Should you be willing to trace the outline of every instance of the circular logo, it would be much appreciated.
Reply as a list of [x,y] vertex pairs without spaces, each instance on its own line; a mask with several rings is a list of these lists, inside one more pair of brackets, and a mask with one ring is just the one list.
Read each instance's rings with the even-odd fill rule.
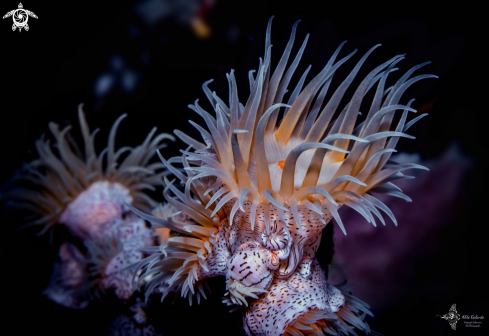
[[26,24],[28,20],[28,16],[25,10],[23,9],[17,9],[13,14],[13,18],[14,22],[16,25],[21,27],[25,25]]

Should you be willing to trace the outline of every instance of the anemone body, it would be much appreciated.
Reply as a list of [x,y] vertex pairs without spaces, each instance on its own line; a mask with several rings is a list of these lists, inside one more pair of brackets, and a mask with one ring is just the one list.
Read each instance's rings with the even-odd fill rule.
[[327,332],[333,330],[345,331],[345,335],[352,330],[349,324],[368,332],[370,328],[362,321],[366,314],[371,314],[366,304],[354,298],[327,282],[318,262],[314,259],[307,267],[305,271],[300,268],[292,275],[285,279],[275,278],[267,293],[251,303],[244,313],[243,322],[248,334],[259,335],[308,335],[312,334],[321,335],[323,330]]
[[[145,284],[146,296],[155,288],[164,288],[162,299],[173,290],[192,301],[192,296],[205,297],[202,285],[207,277],[225,276],[228,292],[224,300],[228,305],[248,306],[243,311],[248,334],[265,335],[292,334],[319,334],[330,331],[347,334],[355,327],[370,333],[368,326],[362,321],[368,308],[328,284],[315,258],[322,231],[333,217],[345,235],[347,234],[337,210],[343,205],[353,208],[375,226],[376,218],[385,225],[380,209],[397,223],[390,210],[371,194],[382,193],[410,200],[391,181],[408,178],[401,171],[411,168],[426,169],[417,164],[398,164],[388,160],[400,137],[413,138],[404,133],[421,116],[406,124],[408,112],[417,112],[409,105],[398,104],[405,90],[416,81],[437,76],[425,75],[410,78],[411,74],[423,64],[407,71],[391,88],[385,89],[386,79],[404,55],[396,56],[371,71],[359,85],[352,97],[344,98],[345,93],[367,57],[378,45],[364,55],[326,102],[326,97],[335,70],[353,56],[354,52],[337,61],[343,44],[337,49],[323,69],[303,88],[308,68],[294,90],[288,86],[306,45],[308,35],[293,60],[290,53],[295,39],[296,22],[287,46],[273,72],[271,66],[270,19],[267,30],[264,60],[260,59],[258,71],[249,71],[250,96],[240,103],[233,71],[226,76],[229,82],[229,99],[227,104],[208,88],[209,81],[202,86],[215,114],[208,113],[197,102],[188,106],[204,120],[206,127],[191,122],[201,134],[202,141],[194,139],[177,130],[175,134],[190,147],[181,156],[162,161],[184,187],[180,189],[171,181],[166,180],[164,197],[178,212],[161,219],[134,209],[137,214],[163,228],[180,233],[180,237],[169,237],[153,255],[139,263],[137,269],[141,274],[135,285]],[[284,297],[285,303],[271,315],[257,313],[289,286],[294,288]],[[359,108],[366,93],[376,85],[376,90],[370,109],[363,122],[358,123]],[[391,131],[394,113],[399,110],[403,112],[395,128]],[[339,102],[346,99],[347,103],[343,111],[336,113]],[[292,91],[286,105],[283,97],[288,89]],[[321,288],[317,297],[311,287]],[[183,165],[183,171],[176,167],[175,163]],[[304,303],[310,297],[311,303]]]
[[91,238],[103,236],[109,231],[115,221],[119,220],[127,210],[124,204],[133,202],[128,189],[118,183],[112,183],[105,181],[97,181],[92,184],[84,191],[79,194],[66,208],[61,214],[59,218],[59,222],[68,227],[70,231],[78,236],[85,238]]

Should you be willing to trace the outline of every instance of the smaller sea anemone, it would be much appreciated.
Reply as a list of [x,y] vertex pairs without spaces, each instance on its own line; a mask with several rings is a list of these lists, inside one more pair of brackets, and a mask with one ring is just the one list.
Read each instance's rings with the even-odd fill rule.
[[[97,131],[90,133],[82,108],[82,103],[78,108],[78,114],[84,145],[83,153],[69,135],[70,126],[60,130],[58,124],[50,123],[49,127],[57,143],[53,145],[43,137],[35,143],[40,158],[27,164],[14,178],[15,186],[8,191],[6,197],[19,208],[32,212],[34,216],[28,224],[44,226],[40,233],[44,233],[58,224],[65,224],[72,234],[83,239],[92,237],[109,228],[111,222],[126,215],[127,211],[126,203],[151,211],[157,204],[142,191],[163,185],[162,177],[167,173],[162,163],[148,163],[158,149],[166,147],[161,141],[167,139],[175,140],[173,136],[164,133],[154,136],[156,128],[151,131],[142,144],[134,148],[123,147],[115,151],[114,145],[117,128],[126,115],[120,116],[115,122],[110,132],[107,147],[97,155],[94,144],[94,139]],[[20,179],[32,184],[25,187],[17,185]]]
[[50,283],[44,294],[59,304],[72,308],[84,308],[90,299],[110,289],[121,299],[127,299],[132,295],[131,284],[133,273],[128,266],[141,260],[144,255],[140,248],[155,245],[154,234],[147,228],[146,223],[130,211],[126,204],[137,205],[151,212],[157,205],[143,190],[163,185],[163,176],[167,173],[162,163],[149,163],[158,149],[165,147],[161,142],[165,139],[175,140],[170,134],[155,135],[156,127],[151,131],[142,144],[134,148],[123,147],[115,151],[114,147],[116,131],[125,114],[117,119],[110,132],[107,147],[98,155],[95,150],[94,139],[96,132],[90,133],[80,104],[78,114],[84,144],[83,153],[69,135],[70,126],[60,130],[58,125],[50,122],[49,127],[55,139],[53,146],[43,137],[35,143],[40,158],[27,164],[14,178],[9,186],[8,197],[16,206],[33,214],[29,225],[43,225],[40,235],[59,224],[65,225],[74,237],[82,240],[87,249],[85,255],[70,243],[64,243],[60,250],[60,260],[56,263]]

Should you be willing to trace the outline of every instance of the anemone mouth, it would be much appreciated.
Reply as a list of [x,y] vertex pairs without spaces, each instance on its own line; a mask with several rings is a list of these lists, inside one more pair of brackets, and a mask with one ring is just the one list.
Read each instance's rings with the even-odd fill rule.
[[270,262],[273,267],[278,267],[280,263],[280,260],[278,256],[274,253],[272,253]]
[[275,220],[270,225],[270,232],[264,231],[261,235],[262,241],[266,248],[273,251],[281,250],[289,246],[290,234],[284,226],[280,222]]
[[[43,137],[36,142],[36,146],[39,158],[25,165],[22,170],[18,171],[9,184],[9,189],[6,193],[10,204],[33,214],[33,219],[27,225],[39,225],[43,226],[40,234],[44,233],[60,222],[60,218],[70,205],[78,203],[80,195],[94,185],[104,183],[115,188],[120,185],[129,191],[123,199],[148,212],[158,204],[145,194],[144,190],[164,185],[162,178],[167,174],[162,163],[149,163],[157,149],[165,147],[161,142],[166,139],[174,140],[173,136],[166,134],[160,134],[155,136],[156,128],[151,131],[142,144],[134,148],[126,147],[115,150],[115,138],[118,126],[127,115],[123,115],[116,120],[110,131],[107,148],[98,154],[95,149],[94,140],[97,131],[90,133],[82,108],[80,103],[78,110],[78,116],[84,145],[83,152],[73,140],[70,134],[70,126],[60,130],[59,126],[53,122],[48,125],[55,139],[54,145]],[[68,220],[64,217],[62,221]]]

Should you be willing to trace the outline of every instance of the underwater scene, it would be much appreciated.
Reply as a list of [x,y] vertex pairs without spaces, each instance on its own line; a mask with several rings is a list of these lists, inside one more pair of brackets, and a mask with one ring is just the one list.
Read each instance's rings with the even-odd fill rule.
[[0,185],[0,258],[4,307],[2,317],[5,335],[107,335],[114,336],[237,335],[488,335],[488,296],[486,214],[487,155],[484,104],[483,18],[476,7],[444,7],[423,3],[380,5],[315,1],[132,0],[124,1],[57,3],[2,3],[2,112],[1,131],[3,155]]

